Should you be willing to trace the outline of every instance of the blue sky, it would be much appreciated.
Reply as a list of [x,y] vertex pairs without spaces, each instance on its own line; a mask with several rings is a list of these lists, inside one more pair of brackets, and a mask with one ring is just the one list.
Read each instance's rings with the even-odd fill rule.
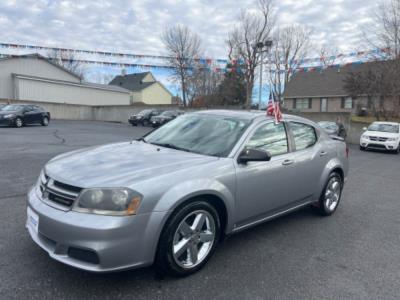
[[[228,33],[232,28],[241,9],[253,10],[256,6],[256,0],[221,0],[217,1],[205,0],[89,0],[82,1],[55,0],[0,0],[0,42],[18,43],[49,46],[147,54],[165,54],[160,37],[165,28],[179,23],[189,26],[191,30],[199,34],[203,43],[203,52],[205,57],[225,58],[227,51],[225,43]],[[315,50],[324,45],[331,49],[336,49],[341,52],[350,52],[364,47],[360,30],[371,22],[371,16],[377,5],[375,0],[277,0],[275,3],[277,11],[277,24],[282,25],[297,23],[313,29],[312,39]],[[168,79],[168,72],[164,71],[154,70],[155,77],[175,92],[174,84]],[[87,70],[92,75],[99,71],[116,74],[121,70],[100,68]]]

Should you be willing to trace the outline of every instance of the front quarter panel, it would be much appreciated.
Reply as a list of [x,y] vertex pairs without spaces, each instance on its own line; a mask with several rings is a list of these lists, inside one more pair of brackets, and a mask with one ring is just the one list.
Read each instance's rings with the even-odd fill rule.
[[228,217],[226,229],[227,231],[234,226],[232,225],[229,216],[233,216],[234,204],[234,196],[230,190],[222,183],[212,179],[197,179],[183,182],[173,187],[165,193],[155,207],[154,211],[172,211],[189,199],[204,195],[212,195],[218,197],[224,202],[227,212]]

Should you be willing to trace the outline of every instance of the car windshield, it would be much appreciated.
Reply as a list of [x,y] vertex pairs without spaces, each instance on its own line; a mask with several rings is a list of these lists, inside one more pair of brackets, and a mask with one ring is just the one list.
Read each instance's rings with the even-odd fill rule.
[[399,125],[390,124],[378,123],[373,123],[368,127],[368,131],[375,131],[393,133],[398,133],[399,131]]
[[144,110],[138,113],[138,115],[143,115],[141,116],[146,115],[147,115],[151,113],[153,111],[149,109],[145,110]]
[[25,107],[22,105],[8,105],[4,107],[0,110],[5,111],[18,111],[23,109]]
[[146,142],[157,145],[200,154],[222,157],[226,157],[230,152],[236,143],[250,124],[250,120],[222,116],[201,114],[190,114],[181,116],[154,131],[143,139]]
[[167,111],[163,112],[160,116],[167,116],[167,117],[176,115],[177,114],[173,111]]
[[338,126],[333,122],[321,121],[323,122],[318,122],[318,123],[323,129],[332,130],[337,130],[338,128]]

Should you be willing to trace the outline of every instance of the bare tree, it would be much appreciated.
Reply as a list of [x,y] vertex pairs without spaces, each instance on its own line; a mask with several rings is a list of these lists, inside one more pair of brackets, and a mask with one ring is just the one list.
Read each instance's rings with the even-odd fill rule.
[[[376,11],[372,12],[372,20],[363,30],[364,37],[368,46],[375,48],[386,48],[392,50],[384,55],[384,56],[392,59],[400,57],[400,0],[388,0],[386,1],[381,1]],[[374,57],[382,58],[382,54],[374,55]]]
[[230,32],[228,41],[229,51],[229,56],[230,60],[238,60],[244,64],[244,77],[246,85],[246,108],[250,110],[252,99],[252,93],[254,85],[256,68],[262,63],[261,60],[262,55],[256,47],[257,44],[262,43],[270,39],[272,29],[275,22],[274,13],[272,5],[272,0],[258,0],[258,11],[242,11],[240,16],[238,25]]
[[203,64],[197,64],[192,71],[190,75],[187,80],[187,93],[189,105],[191,106],[194,100],[201,98],[205,99],[206,105],[218,104],[218,92],[219,86],[223,78],[222,74],[218,72],[214,72],[213,69],[216,67],[212,66],[205,67]]
[[270,75],[271,90],[276,100],[281,102],[284,88],[291,78],[296,69],[301,65],[302,61],[306,56],[310,48],[310,39],[311,31],[305,27],[298,25],[293,25],[282,28],[283,29],[278,28],[274,35],[272,52],[271,53],[272,58],[271,59],[269,71]]
[[184,107],[187,106],[187,85],[188,77],[191,76],[195,62],[195,58],[199,58],[200,54],[201,42],[199,36],[195,33],[191,32],[188,27],[181,25],[177,25],[167,29],[162,33],[162,40],[167,51],[169,58],[167,60],[168,65],[173,68],[173,78],[180,83]]
[[56,50],[55,49],[50,51],[47,54],[48,59],[52,62],[61,66],[73,73],[77,75],[82,79],[84,78],[85,72],[83,64],[81,63],[74,53],[70,51]]
[[326,68],[332,65],[336,62],[337,62],[337,56],[339,52],[338,48],[334,47],[334,48],[331,47],[326,45],[322,45],[319,50],[320,64],[321,67]]
[[352,97],[365,96],[368,100],[368,106],[372,109],[373,113],[377,120],[379,120],[383,117],[386,121],[389,116],[389,111],[393,112],[394,96],[399,94],[399,85],[397,81],[392,79],[397,77],[395,68],[391,68],[393,61],[386,61],[382,62],[377,62],[369,63],[365,70],[358,72],[349,73],[344,80],[344,88]]

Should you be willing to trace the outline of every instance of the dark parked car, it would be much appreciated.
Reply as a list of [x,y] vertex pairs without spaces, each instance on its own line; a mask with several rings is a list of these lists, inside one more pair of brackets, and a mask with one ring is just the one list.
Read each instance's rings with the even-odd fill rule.
[[322,121],[318,122],[318,124],[324,131],[330,135],[337,136],[344,138],[347,136],[346,131],[343,125],[342,124],[338,125],[337,123],[329,121]]
[[28,124],[40,124],[44,126],[48,126],[50,119],[50,113],[45,111],[42,107],[35,105],[14,104],[12,105],[8,105],[4,107],[0,110],[0,125],[5,125],[10,126],[21,127]]
[[160,114],[162,112],[161,111],[153,109],[147,109],[142,111],[137,114],[132,115],[129,119],[128,122],[134,126],[140,125],[147,126],[151,124],[151,118]]
[[184,111],[175,110],[171,110],[169,111],[165,111],[159,115],[151,118],[151,123],[153,127],[157,127],[169,122],[170,121],[174,119],[178,116],[185,113],[184,112]]

